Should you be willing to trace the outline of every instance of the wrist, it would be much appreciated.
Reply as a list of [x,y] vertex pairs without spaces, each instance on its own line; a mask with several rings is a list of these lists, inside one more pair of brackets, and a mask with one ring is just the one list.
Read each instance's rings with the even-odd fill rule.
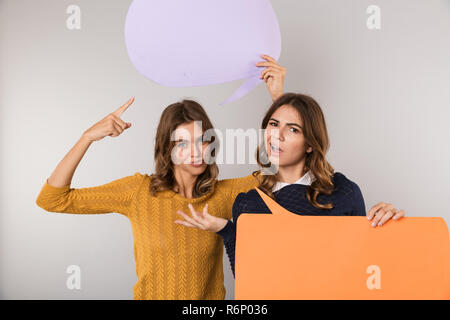
[[94,142],[91,138],[84,133],[80,138],[79,141],[84,143],[91,144],[93,142]]
[[215,232],[219,232],[225,228],[228,222],[228,220],[226,219],[220,218],[219,223],[218,221],[217,226]]
[[225,219],[221,219],[223,220],[222,222],[218,228],[219,229],[215,232],[217,233],[221,233],[225,232],[228,226],[228,223],[232,221]]
[[272,100],[273,101],[277,100],[281,95],[282,97],[283,92],[278,92],[271,94]]

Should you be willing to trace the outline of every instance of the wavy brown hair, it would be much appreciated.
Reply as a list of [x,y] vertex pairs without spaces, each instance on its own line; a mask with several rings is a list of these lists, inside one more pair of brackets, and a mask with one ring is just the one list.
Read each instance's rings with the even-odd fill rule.
[[[204,109],[198,102],[191,100],[182,100],[182,101],[174,103],[166,107],[161,116],[158,126],[155,139],[154,157],[155,161],[155,171],[152,175],[150,186],[150,191],[153,196],[160,191],[169,190],[173,190],[177,187],[174,175],[174,165],[171,158],[171,152],[176,143],[171,138],[173,133],[179,125],[185,124],[195,121],[201,121],[203,134],[207,130],[214,130],[211,122]],[[215,183],[219,173],[218,167],[215,161],[208,164],[206,169],[202,174],[197,177],[193,190],[193,197],[199,197],[207,193],[214,191]],[[215,157],[215,148],[210,154]]]
[[[286,93],[275,100],[265,115],[261,124],[262,129],[266,129],[269,121],[276,110],[284,105],[289,105],[296,109],[303,122],[303,127],[302,131],[307,145],[312,147],[312,152],[306,154],[306,160],[303,175],[310,169],[316,179],[307,189],[307,200],[315,207],[321,209],[329,209],[333,208],[333,203],[322,204],[317,201],[317,195],[322,194],[330,195],[334,189],[332,178],[334,174],[334,168],[326,161],[326,153],[329,148],[329,140],[324,115],[318,103],[311,97],[306,95],[293,93]],[[272,190],[277,181],[278,177],[276,173],[260,175],[259,179],[260,183],[259,188],[272,198],[275,199]],[[265,138],[258,147],[256,156],[258,164],[264,168],[272,166],[265,148]],[[264,163],[260,160],[264,158]]]

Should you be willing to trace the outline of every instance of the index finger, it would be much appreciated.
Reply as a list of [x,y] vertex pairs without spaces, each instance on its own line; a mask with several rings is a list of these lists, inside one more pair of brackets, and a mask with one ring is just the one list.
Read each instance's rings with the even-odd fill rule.
[[373,206],[369,211],[367,215],[368,220],[371,220],[373,217],[375,213],[376,212],[386,204],[383,202],[382,202],[378,203],[379,204]]
[[276,62],[264,61],[265,62],[260,62],[256,63],[256,66],[265,67],[271,67],[282,70],[282,67],[278,64]]
[[180,215],[188,222],[200,228],[201,226],[201,224],[197,221],[194,219],[190,217],[182,211],[180,210],[179,209],[176,213]]
[[277,63],[277,61],[273,58],[267,55],[263,55],[265,54],[261,55],[261,57],[267,60],[272,62]]
[[192,204],[188,204],[188,206],[191,212],[193,217],[194,217],[194,219],[200,222],[202,222],[203,216],[200,215],[202,214],[197,213],[197,211],[193,208]]
[[115,111],[112,113],[114,114],[119,117],[120,117],[125,110],[134,102],[134,97],[130,98],[125,104],[120,107]]

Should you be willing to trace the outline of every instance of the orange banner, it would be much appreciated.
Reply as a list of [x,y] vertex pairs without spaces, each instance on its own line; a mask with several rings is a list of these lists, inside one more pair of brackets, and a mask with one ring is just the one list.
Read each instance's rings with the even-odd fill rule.
[[444,219],[440,217],[404,217],[397,221],[390,220],[381,227],[372,227],[366,217],[358,216],[304,216],[295,214],[282,207],[256,187],[272,214],[243,214],[238,218],[235,263],[235,299],[406,299],[450,299],[450,247],[449,232]]

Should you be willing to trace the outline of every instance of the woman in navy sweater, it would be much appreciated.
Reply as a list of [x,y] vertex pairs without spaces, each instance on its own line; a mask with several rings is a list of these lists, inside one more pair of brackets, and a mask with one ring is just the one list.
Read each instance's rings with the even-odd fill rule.
[[[258,187],[282,206],[291,212],[302,215],[331,216],[366,216],[365,203],[359,186],[340,172],[336,172],[326,159],[326,153],[329,147],[329,140],[325,120],[321,108],[314,99],[306,95],[291,93],[285,93],[275,100],[262,121],[262,129],[264,129],[264,140],[257,150],[257,160],[262,169],[252,173],[260,182]],[[237,196],[233,205],[233,221],[212,216],[208,213],[207,204],[201,213],[189,206],[192,218],[181,211],[177,212],[186,220],[177,220],[176,223],[217,233],[222,236],[234,275],[236,232],[236,224],[241,213],[271,213],[255,188],[246,193],[241,193]],[[405,215],[404,210],[398,210],[390,203],[379,202],[368,211],[367,218],[373,227],[380,226],[390,219],[397,220]],[[267,69],[266,77],[277,80],[277,70],[273,67]]]
[[[257,160],[262,169],[253,173],[260,181],[259,188],[285,208],[294,213],[302,215],[331,216],[366,216],[364,199],[358,185],[339,172],[334,172],[333,168],[327,161],[325,156],[329,147],[327,129],[321,108],[313,98],[302,94],[286,93],[277,99],[268,110],[262,122],[262,128],[265,129],[264,141],[257,151]],[[233,207],[233,221],[212,216],[207,212],[207,204],[202,212],[196,212],[191,206],[192,218],[181,211],[177,212],[184,217],[185,221],[179,221],[184,225],[218,233],[223,239],[233,272],[235,263],[234,259],[236,236],[236,224],[241,213],[259,213],[266,214],[270,211],[254,188],[246,193],[241,193],[236,197]],[[396,220],[404,216],[404,211],[396,209],[392,204],[381,202],[370,208],[367,217],[374,227],[383,225],[386,221],[392,218]],[[272,174],[261,174],[263,169],[267,171],[273,170]]]

